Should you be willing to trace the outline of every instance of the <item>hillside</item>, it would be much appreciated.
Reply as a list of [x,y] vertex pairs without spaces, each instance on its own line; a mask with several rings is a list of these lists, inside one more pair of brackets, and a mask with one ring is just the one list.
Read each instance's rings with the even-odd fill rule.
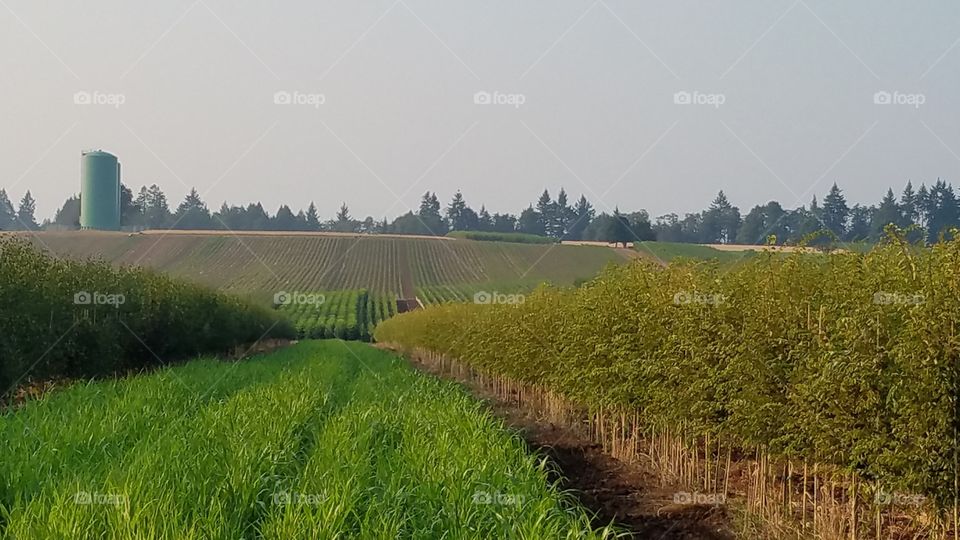
[[60,256],[78,259],[96,257],[115,264],[142,265],[224,290],[266,299],[279,291],[324,291],[360,289],[411,297],[419,287],[467,284],[512,287],[531,286],[544,281],[560,284],[572,284],[576,279],[593,276],[608,264],[628,260],[619,252],[604,247],[525,244],[417,237],[319,234],[185,232],[152,232],[137,234],[81,231],[77,232],[42,232],[31,235],[35,244]]

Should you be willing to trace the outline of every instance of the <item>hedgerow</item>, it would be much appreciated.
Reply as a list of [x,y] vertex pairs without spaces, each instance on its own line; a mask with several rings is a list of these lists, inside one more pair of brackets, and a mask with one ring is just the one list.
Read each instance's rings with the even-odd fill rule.
[[685,262],[662,268],[643,262],[608,269],[578,289],[540,288],[518,305],[445,304],[405,314],[381,323],[374,335],[378,341],[437,352],[459,360],[480,371],[549,390],[593,409],[631,411],[652,430],[667,426],[757,453],[835,467],[882,489],[922,494],[942,509],[956,504],[958,445],[958,372],[960,368],[960,241],[954,240],[918,250],[894,237],[868,253],[800,254],[757,254],[729,271],[713,263]]
[[224,352],[235,346],[265,338],[285,338],[296,336],[291,325],[270,309],[250,304],[231,296],[135,267],[114,268],[101,261],[78,262],[53,258],[20,239],[0,238],[0,396],[29,379],[94,377],[132,369],[140,369],[203,353]]

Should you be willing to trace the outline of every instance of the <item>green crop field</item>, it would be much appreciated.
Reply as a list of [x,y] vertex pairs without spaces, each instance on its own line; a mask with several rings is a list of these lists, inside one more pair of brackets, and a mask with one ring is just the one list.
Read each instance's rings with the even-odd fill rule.
[[362,344],[328,341],[310,342],[237,364],[202,359],[145,376],[76,385],[0,416],[0,538],[20,539],[79,538],[138,539],[146,538],[207,539],[266,538],[600,538],[611,531],[593,531],[586,512],[549,482],[544,462],[526,452],[525,444],[458,387],[414,372],[397,357]]
[[369,341],[374,328],[379,322],[387,319],[397,313],[397,303],[394,297],[362,290],[353,290],[310,293],[289,293],[281,298],[276,298],[279,302],[278,309],[293,321],[300,338],[335,338]]
[[73,258],[99,257],[110,263],[141,265],[206,285],[268,301],[275,293],[366,289],[373,292],[411,298],[417,287],[496,283],[521,284],[530,288],[543,281],[566,285],[595,275],[608,264],[625,262],[627,258],[621,253],[604,247],[544,245],[417,237],[256,234],[193,234],[180,232],[140,234],[89,232],[46,232],[33,235],[34,244],[58,255]]

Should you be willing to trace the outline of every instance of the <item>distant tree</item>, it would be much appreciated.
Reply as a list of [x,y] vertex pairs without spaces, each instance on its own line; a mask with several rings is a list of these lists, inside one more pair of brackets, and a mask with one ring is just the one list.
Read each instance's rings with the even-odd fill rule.
[[552,226],[549,232],[555,238],[560,239],[568,237],[569,229],[575,217],[573,209],[569,206],[567,194],[562,187],[556,199],[552,206]]
[[595,212],[592,206],[582,194],[581,197],[570,211],[571,216],[567,228],[566,237],[572,240],[581,240],[585,231],[595,216]]
[[764,237],[767,236],[767,230],[766,217],[764,207],[757,205],[744,218],[736,238],[736,243],[741,244],[760,244],[764,243]]
[[79,196],[75,195],[70,197],[66,200],[61,208],[57,210],[53,222],[54,223],[63,227],[68,227],[74,229],[79,229],[80,225],[79,219],[80,217],[80,200]]
[[888,189],[886,196],[883,198],[879,206],[873,213],[870,225],[871,232],[870,237],[875,240],[882,238],[884,234],[885,227],[890,224],[901,226],[904,218],[901,208],[898,205],[892,189]]
[[541,235],[545,235],[545,230],[539,213],[531,206],[530,206],[522,211],[517,221],[517,232],[528,234]]
[[915,200],[916,211],[918,218],[918,223],[923,226],[927,226],[926,225],[930,215],[930,194],[925,184],[921,184],[921,187],[918,189]]
[[540,227],[543,231],[543,234],[553,236],[555,233],[555,206],[547,189],[545,189],[539,198],[536,207],[537,215],[540,221]]
[[166,197],[158,185],[154,184],[149,187],[141,190],[141,195],[138,199],[138,204],[143,208],[144,218],[144,225],[149,228],[163,228],[169,225],[171,221],[171,215]]
[[272,229],[280,231],[295,231],[303,229],[298,221],[296,216],[287,205],[281,205],[278,210],[272,221]]
[[488,232],[494,230],[494,221],[492,217],[489,213],[485,208],[485,206],[481,206],[481,208],[478,214],[478,221],[477,230],[482,231]]
[[873,235],[873,217],[877,210],[873,207],[856,204],[850,210],[850,219],[849,226],[846,232],[845,240],[851,242],[861,242],[869,240]]
[[645,209],[622,216],[626,219],[628,225],[630,238],[623,242],[646,241],[656,240],[656,235],[653,230],[648,214]]
[[330,225],[332,230],[338,232],[357,232],[359,228],[360,223],[352,219],[350,215],[349,210],[345,202],[344,201],[336,214],[335,220]]
[[903,217],[902,226],[907,226],[919,223],[918,197],[913,188],[912,183],[909,180],[901,195],[900,204],[900,210]]
[[28,190],[23,197],[20,202],[16,217],[17,222],[20,228],[27,230],[35,230],[39,227],[35,219],[36,203],[29,190]]
[[434,231],[428,229],[422,218],[417,214],[415,214],[411,211],[396,218],[390,225],[387,230],[392,233],[398,234],[419,235],[435,235]]
[[927,224],[928,242],[934,243],[945,233],[950,229],[958,226],[958,218],[960,218],[960,204],[952,186],[944,181],[939,179],[930,190],[928,208],[929,215]]
[[18,228],[16,218],[16,213],[10,200],[5,190],[0,188],[0,230],[14,230]]
[[121,183],[120,186],[120,221],[122,226],[131,226],[142,225],[143,221],[143,212],[141,207],[137,203],[133,196],[132,190],[127,186]]
[[305,217],[306,225],[307,230],[314,231],[320,230],[320,221],[318,215],[317,209],[313,201],[311,201],[309,206]]
[[453,197],[446,211],[446,216],[450,225],[450,229],[454,231],[463,231],[476,230],[478,226],[479,220],[478,215],[467,205],[462,193],[458,190]]
[[517,231],[517,218],[513,215],[508,213],[504,214],[496,213],[492,216],[493,222],[493,226],[492,230],[496,232],[507,233],[511,233]]
[[419,219],[421,223],[417,228],[418,232],[415,234],[436,235],[445,235],[448,228],[443,219],[441,212],[441,205],[435,193],[428,192],[422,196],[419,209],[416,215]]
[[728,243],[733,242],[737,235],[741,220],[739,209],[731,205],[722,189],[703,215],[701,231],[701,241],[705,243]]
[[835,182],[824,200],[822,218],[823,225],[834,234],[838,238],[843,238],[846,234],[847,219],[849,218],[850,210],[842,193]]
[[201,199],[195,188],[192,188],[188,194],[178,207],[174,215],[174,223],[173,227],[177,229],[196,230],[208,229],[212,228],[212,220],[211,215],[206,205]]

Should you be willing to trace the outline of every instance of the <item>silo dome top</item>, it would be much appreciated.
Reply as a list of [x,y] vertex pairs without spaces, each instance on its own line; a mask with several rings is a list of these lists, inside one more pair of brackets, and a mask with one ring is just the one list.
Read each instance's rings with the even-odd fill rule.
[[114,155],[99,149],[94,150],[85,150],[81,152],[81,156],[99,156],[110,157],[117,158]]

